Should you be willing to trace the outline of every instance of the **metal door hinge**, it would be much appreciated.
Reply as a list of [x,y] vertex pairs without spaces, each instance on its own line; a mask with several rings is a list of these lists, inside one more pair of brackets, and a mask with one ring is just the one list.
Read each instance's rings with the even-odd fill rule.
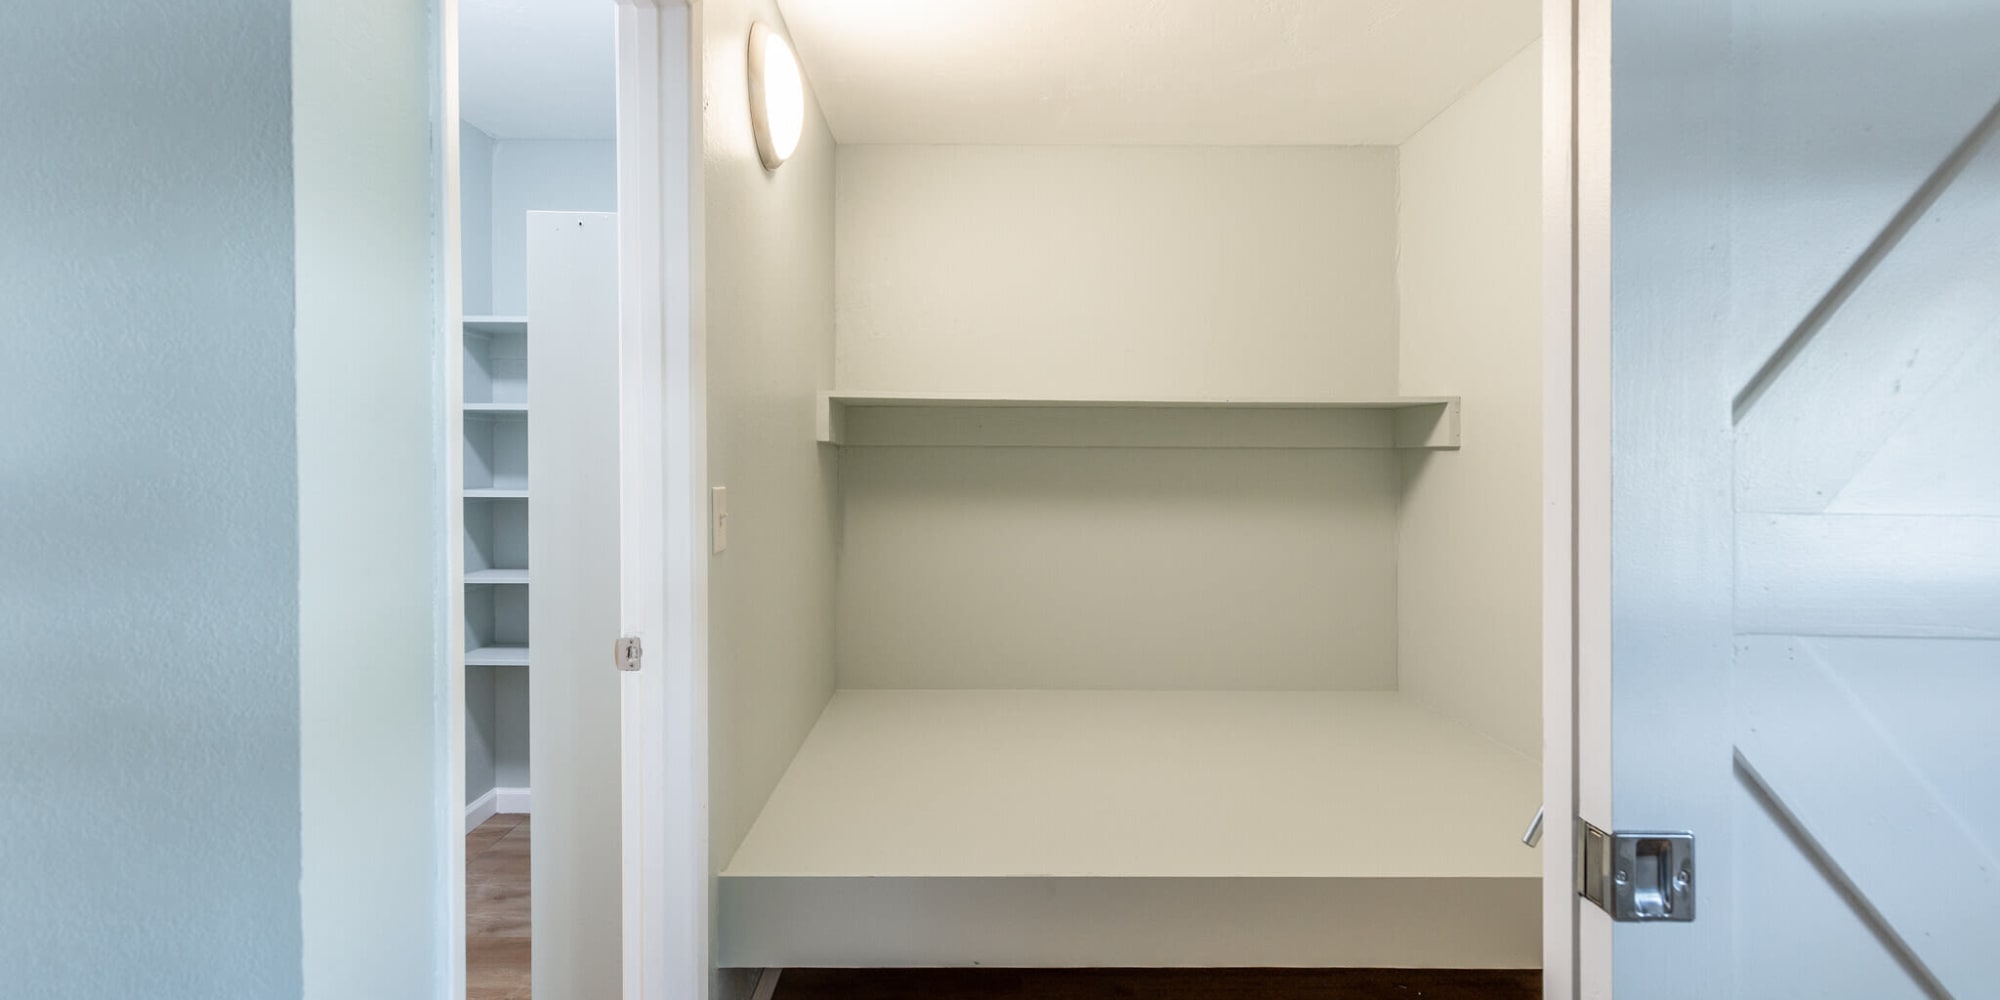
[[616,642],[614,648],[614,662],[620,671],[639,671],[643,663],[643,647],[639,636],[621,636]]
[[1576,892],[1605,911],[1618,921],[1693,921],[1695,914],[1694,875],[1694,835],[1687,832],[1608,833],[1579,818],[1575,825]]

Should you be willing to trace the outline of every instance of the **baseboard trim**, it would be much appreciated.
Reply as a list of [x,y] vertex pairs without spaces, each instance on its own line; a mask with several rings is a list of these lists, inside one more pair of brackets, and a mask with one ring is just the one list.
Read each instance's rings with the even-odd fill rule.
[[496,798],[496,790],[490,789],[465,806],[465,832],[469,834],[497,813]]
[[497,787],[493,790],[495,796],[496,812],[500,814],[529,814],[531,810],[531,791],[529,787]]
[[531,812],[531,790],[525,787],[496,787],[489,790],[465,806],[465,831],[469,833],[497,814],[527,814]]

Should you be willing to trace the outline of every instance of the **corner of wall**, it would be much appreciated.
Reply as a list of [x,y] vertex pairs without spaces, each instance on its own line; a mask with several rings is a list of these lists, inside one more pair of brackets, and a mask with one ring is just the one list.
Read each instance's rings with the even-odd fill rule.
[[1459,451],[1402,455],[1403,499],[1398,518],[1398,636],[1402,690],[1532,758],[1540,756],[1540,150],[1539,43],[1516,54],[1398,148],[1397,188],[1398,386],[1405,395],[1458,395],[1464,399],[1465,443]]
[[816,442],[814,409],[819,392],[831,386],[833,362],[833,137],[809,92],[805,134],[795,155],[775,172],[766,170],[757,157],[749,126],[746,50],[752,21],[784,25],[774,0],[714,0],[702,6],[704,283],[709,483],[727,488],[732,528],[728,550],[709,558],[709,610],[711,859],[723,868],[831,696],[834,685],[832,604],[837,487],[833,461]]

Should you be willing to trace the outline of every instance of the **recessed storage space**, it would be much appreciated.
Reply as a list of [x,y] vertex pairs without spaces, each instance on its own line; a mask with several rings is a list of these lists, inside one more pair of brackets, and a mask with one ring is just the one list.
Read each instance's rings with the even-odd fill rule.
[[[1214,17],[1212,4],[956,5],[886,24],[869,5],[778,0],[812,90],[799,152],[771,170],[748,147],[711,138],[705,161],[706,486],[727,488],[727,529],[707,540],[711,851],[719,867],[717,949],[725,966],[1321,966],[1533,969],[1540,963],[1541,853],[1520,841],[1540,802],[1540,58],[1533,5],[1422,6],[1396,18],[1361,18],[1350,5],[1280,4]],[[748,25],[732,7],[704,29],[707,80],[741,80]],[[1143,16],[1146,46],[1071,43],[1078,27]],[[728,85],[710,88],[707,121],[734,122],[747,98]]]
[[527,388],[526,318],[467,317],[465,323],[465,344],[464,399],[468,408],[489,404],[525,404]]
[[465,600],[466,609],[465,638],[468,665],[511,665],[526,666],[529,644],[528,587],[510,583],[467,583]]
[[528,457],[526,410],[496,411],[468,405],[464,413],[464,484],[468,492],[487,489],[526,491],[528,487]]
[[464,513],[466,570],[469,581],[473,574],[488,571],[526,571],[528,567],[528,503],[526,498],[472,498],[466,505]]

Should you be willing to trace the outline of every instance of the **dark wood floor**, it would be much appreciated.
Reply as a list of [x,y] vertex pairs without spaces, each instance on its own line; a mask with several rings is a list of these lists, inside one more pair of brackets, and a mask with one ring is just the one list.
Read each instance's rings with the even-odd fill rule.
[[1123,1000],[1474,1000],[1540,1000],[1540,972],[1529,971],[1372,970],[1233,969],[1215,970],[833,970],[788,969],[781,976],[774,1000]]
[[530,876],[530,823],[528,815],[496,815],[467,835],[467,1000],[530,1000],[531,939]]

